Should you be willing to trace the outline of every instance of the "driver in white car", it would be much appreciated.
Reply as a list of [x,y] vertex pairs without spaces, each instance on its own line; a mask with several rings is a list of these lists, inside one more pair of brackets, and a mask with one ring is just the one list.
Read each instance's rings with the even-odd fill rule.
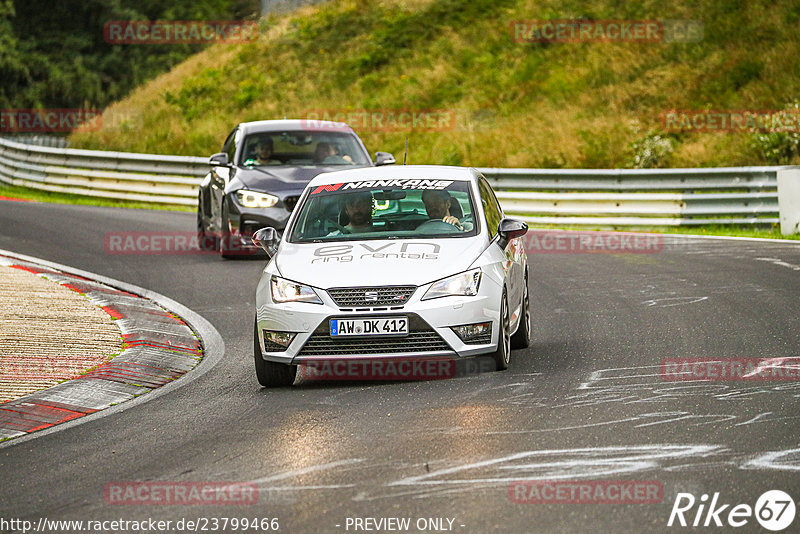
[[472,228],[466,228],[458,218],[450,214],[451,196],[446,190],[437,190],[427,189],[422,194],[422,200],[425,206],[427,214],[432,220],[440,220],[446,223],[453,225],[461,231],[468,231]]

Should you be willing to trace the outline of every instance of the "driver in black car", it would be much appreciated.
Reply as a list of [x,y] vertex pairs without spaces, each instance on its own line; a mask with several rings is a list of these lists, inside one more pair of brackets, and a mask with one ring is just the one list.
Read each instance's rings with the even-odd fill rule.
[[462,231],[466,230],[458,218],[450,214],[451,198],[450,194],[444,190],[436,190],[426,189],[422,194],[422,199],[428,216],[433,220],[439,220],[452,225]]
[[273,142],[271,138],[267,137],[259,141],[256,146],[254,162],[257,165],[269,165],[280,164],[281,161],[273,158]]

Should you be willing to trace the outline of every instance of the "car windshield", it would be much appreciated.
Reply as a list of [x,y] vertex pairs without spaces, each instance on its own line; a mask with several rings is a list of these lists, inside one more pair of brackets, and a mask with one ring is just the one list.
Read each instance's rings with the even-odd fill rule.
[[245,139],[239,163],[244,166],[285,165],[333,166],[362,166],[369,165],[370,161],[353,134],[337,132],[297,131],[285,131],[281,132],[262,132],[249,135]]
[[430,237],[441,238],[471,237],[477,234],[477,224],[469,182],[463,181],[413,179],[375,180],[318,186],[311,191],[300,208],[288,240],[297,243]]

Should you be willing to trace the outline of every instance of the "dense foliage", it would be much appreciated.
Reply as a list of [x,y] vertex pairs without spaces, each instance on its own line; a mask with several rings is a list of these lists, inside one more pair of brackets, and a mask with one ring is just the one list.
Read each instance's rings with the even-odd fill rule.
[[103,27],[107,21],[124,20],[236,20],[255,17],[259,7],[258,0],[0,0],[0,108],[103,108],[109,103],[125,96],[134,88],[202,49],[204,45],[112,45],[104,41]]

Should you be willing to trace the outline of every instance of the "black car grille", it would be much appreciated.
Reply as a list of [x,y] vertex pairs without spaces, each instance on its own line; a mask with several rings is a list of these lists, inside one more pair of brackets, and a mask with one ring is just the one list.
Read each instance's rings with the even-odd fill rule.
[[301,356],[343,355],[364,354],[415,353],[423,353],[439,351],[450,351],[449,346],[434,331],[424,331],[420,332],[411,332],[407,337],[397,338],[385,338],[377,339],[373,338],[340,340],[323,335],[312,335],[298,355]]
[[294,209],[296,205],[299,200],[299,196],[288,196],[290,197],[286,197],[283,201],[285,207],[286,207],[287,211],[292,212]]
[[302,348],[297,356],[329,356],[363,354],[363,355],[401,353],[406,354],[435,352],[452,350],[446,342],[423,320],[418,316],[409,314],[409,335],[400,337],[374,337],[370,336],[360,337],[331,337],[329,331],[329,318],[322,322]]
[[378,307],[382,306],[397,307],[401,307],[406,304],[409,299],[416,289],[416,286],[386,286],[380,287],[340,288],[329,289],[328,292],[336,304],[341,308]]

